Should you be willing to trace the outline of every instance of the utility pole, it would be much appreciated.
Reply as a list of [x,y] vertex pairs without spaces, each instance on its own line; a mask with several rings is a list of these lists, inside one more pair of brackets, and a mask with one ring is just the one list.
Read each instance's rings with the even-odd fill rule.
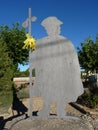
[[[30,119],[32,119],[32,115],[33,105],[33,101],[32,88],[32,68],[30,66],[30,60],[31,52],[31,48],[29,51],[29,94],[30,98],[29,96],[30,100],[29,113]],[[32,18],[31,13],[31,8],[29,8],[28,12],[28,16],[29,16],[24,22],[22,25],[24,28],[28,27],[28,31],[30,36],[31,36],[31,22],[35,22],[37,18],[34,16]]]

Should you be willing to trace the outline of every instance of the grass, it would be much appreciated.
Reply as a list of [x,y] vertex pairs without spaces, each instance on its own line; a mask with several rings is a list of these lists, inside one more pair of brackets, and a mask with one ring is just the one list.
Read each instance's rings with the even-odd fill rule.
[[[11,91],[8,91],[4,92],[6,91],[1,91],[0,94],[0,114],[8,113],[8,111],[11,106],[13,99],[13,91],[9,90]],[[21,88],[21,89],[17,91],[17,97],[20,99],[29,98],[29,88],[27,87],[23,87],[25,88]]]
[[8,113],[8,109],[9,109],[12,103],[12,97],[13,99],[12,95],[12,91],[6,91],[8,92],[1,91],[0,94],[0,114],[7,113]]
[[19,99],[28,98],[29,98],[29,88],[23,88],[17,92],[17,95]]

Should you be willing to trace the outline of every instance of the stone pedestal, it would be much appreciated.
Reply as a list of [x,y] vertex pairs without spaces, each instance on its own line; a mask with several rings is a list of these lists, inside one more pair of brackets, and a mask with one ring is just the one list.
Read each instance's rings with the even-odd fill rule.
[[[67,117],[65,118],[50,118],[46,119],[48,118],[41,119],[37,118],[33,118],[32,120],[28,118],[29,119],[25,119],[18,121],[17,120],[15,124],[15,121],[9,128],[11,128],[11,130],[92,130],[92,129],[89,123],[87,122],[86,122],[80,118],[76,117]],[[5,125],[7,126],[9,124]],[[7,127],[5,127],[7,128],[9,127]]]

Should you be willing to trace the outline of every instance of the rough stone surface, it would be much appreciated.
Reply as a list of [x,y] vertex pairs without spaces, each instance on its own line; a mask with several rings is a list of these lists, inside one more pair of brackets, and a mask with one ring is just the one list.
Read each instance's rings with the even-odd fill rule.
[[93,125],[95,129],[96,130],[98,130],[98,119],[96,120],[95,120]]
[[[21,120],[21,119],[19,120],[15,120],[17,121],[12,124],[10,123],[12,125],[10,125],[9,129],[14,130],[72,130],[70,129],[75,130],[93,130],[89,123],[88,123],[83,120],[79,118],[68,118],[68,117],[64,119],[62,118],[58,118],[60,119],[56,118],[42,119],[31,119],[33,120],[29,119]],[[7,126],[9,124],[6,124],[5,128],[9,128]]]

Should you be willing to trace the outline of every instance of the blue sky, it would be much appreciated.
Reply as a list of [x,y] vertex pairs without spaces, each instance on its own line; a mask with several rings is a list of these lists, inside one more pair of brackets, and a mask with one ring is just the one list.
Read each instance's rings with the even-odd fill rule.
[[[13,23],[18,22],[19,22],[21,26],[24,21],[28,16],[28,8],[31,8],[32,10],[32,16],[36,16],[37,17],[37,21],[32,24],[32,35],[37,39],[44,37],[46,34],[45,29],[40,25],[43,19],[44,20],[46,17],[51,16],[55,16],[59,18],[63,23],[63,24],[61,27],[61,34],[71,40],[76,48],[80,46],[80,43],[90,36],[95,40],[96,35],[98,32],[98,0],[0,0],[0,25],[7,25],[11,27]],[[27,68],[29,66],[24,66],[26,67],[21,67],[21,70],[23,70]]]

